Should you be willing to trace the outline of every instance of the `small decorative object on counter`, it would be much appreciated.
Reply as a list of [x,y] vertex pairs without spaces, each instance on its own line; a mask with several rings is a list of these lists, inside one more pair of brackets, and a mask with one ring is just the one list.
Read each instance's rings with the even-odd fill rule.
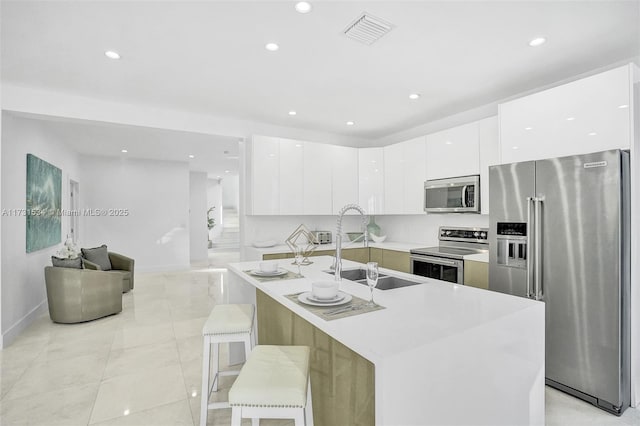
[[[307,258],[315,251],[319,243],[315,235],[311,232],[308,229],[304,224],[302,224],[284,241],[291,250],[293,254],[300,253],[302,257],[302,261],[298,265],[308,265],[314,263]],[[295,261],[294,264],[298,264]]]
[[367,226],[367,231],[370,237],[375,235],[376,236],[380,236],[382,235],[380,226],[375,222],[375,216],[371,215],[370,217],[369,215],[369,222]]

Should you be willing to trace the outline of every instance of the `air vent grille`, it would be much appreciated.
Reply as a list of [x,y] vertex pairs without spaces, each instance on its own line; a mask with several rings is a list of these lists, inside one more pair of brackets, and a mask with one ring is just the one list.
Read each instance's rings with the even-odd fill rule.
[[371,15],[364,11],[359,17],[346,27],[346,29],[342,32],[348,37],[359,42],[367,45],[371,45],[393,29],[393,25],[381,19]]

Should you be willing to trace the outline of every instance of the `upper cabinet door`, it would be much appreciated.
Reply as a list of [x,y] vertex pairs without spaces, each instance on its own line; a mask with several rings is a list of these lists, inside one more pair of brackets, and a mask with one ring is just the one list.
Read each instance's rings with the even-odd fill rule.
[[431,134],[426,136],[426,167],[427,179],[436,179],[460,176],[479,174],[479,155],[478,132],[478,123],[474,122]]
[[631,126],[633,65],[627,65],[612,70],[543,91],[508,102],[499,105],[500,138],[502,162],[509,163],[587,153],[619,148],[629,149],[631,142]]
[[404,159],[403,163],[404,175],[404,214],[424,214],[424,183],[427,175],[426,164],[426,147],[425,136],[407,141],[403,143],[403,151]]
[[332,214],[332,179],[331,175],[332,147],[329,145],[310,142],[304,142],[304,189],[297,194],[298,199],[303,200],[304,208],[303,207],[304,214],[315,215],[328,215]]
[[280,139],[279,146],[280,150],[279,161],[279,214],[283,215],[302,214],[304,210],[303,207],[304,177],[304,152],[306,148],[304,142],[290,139]]
[[273,137],[254,135],[252,139],[252,155],[251,159],[252,183],[253,215],[271,215],[279,213],[279,181],[280,163],[279,159],[280,139]]
[[331,214],[337,214],[341,208],[348,204],[356,204],[359,202],[358,193],[358,148],[339,146],[330,146],[331,160],[327,163],[331,165],[332,191],[332,209]]
[[488,171],[490,166],[500,164],[500,154],[498,120],[498,116],[485,119],[478,121],[479,131],[479,161],[480,171],[481,211],[482,214],[489,214],[489,176]]
[[383,148],[361,148],[358,153],[359,157],[358,165],[359,169],[359,205],[364,208],[367,214],[384,214],[384,152]]
[[389,214],[404,214],[404,200],[405,168],[403,163],[405,159],[404,154],[404,147],[402,143],[391,145],[383,147],[384,159],[384,201],[384,213]]

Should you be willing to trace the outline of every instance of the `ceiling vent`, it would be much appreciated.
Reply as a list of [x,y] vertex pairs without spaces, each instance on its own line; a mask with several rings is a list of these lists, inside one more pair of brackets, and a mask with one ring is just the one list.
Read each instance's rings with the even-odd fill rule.
[[350,38],[366,45],[371,45],[393,29],[393,25],[379,18],[373,16],[364,11],[363,13],[350,24],[346,28],[343,32],[346,36]]

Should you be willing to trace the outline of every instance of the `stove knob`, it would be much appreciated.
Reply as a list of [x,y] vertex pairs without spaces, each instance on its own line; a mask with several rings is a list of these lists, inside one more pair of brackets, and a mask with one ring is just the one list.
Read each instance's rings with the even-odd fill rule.
[[450,234],[451,236],[451,231],[445,231],[445,235],[449,236]]
[[480,233],[476,231],[473,233],[474,237],[478,238],[477,237],[481,234]]
[[487,238],[487,234],[486,232],[482,232],[481,231],[480,236],[482,239],[486,239]]

